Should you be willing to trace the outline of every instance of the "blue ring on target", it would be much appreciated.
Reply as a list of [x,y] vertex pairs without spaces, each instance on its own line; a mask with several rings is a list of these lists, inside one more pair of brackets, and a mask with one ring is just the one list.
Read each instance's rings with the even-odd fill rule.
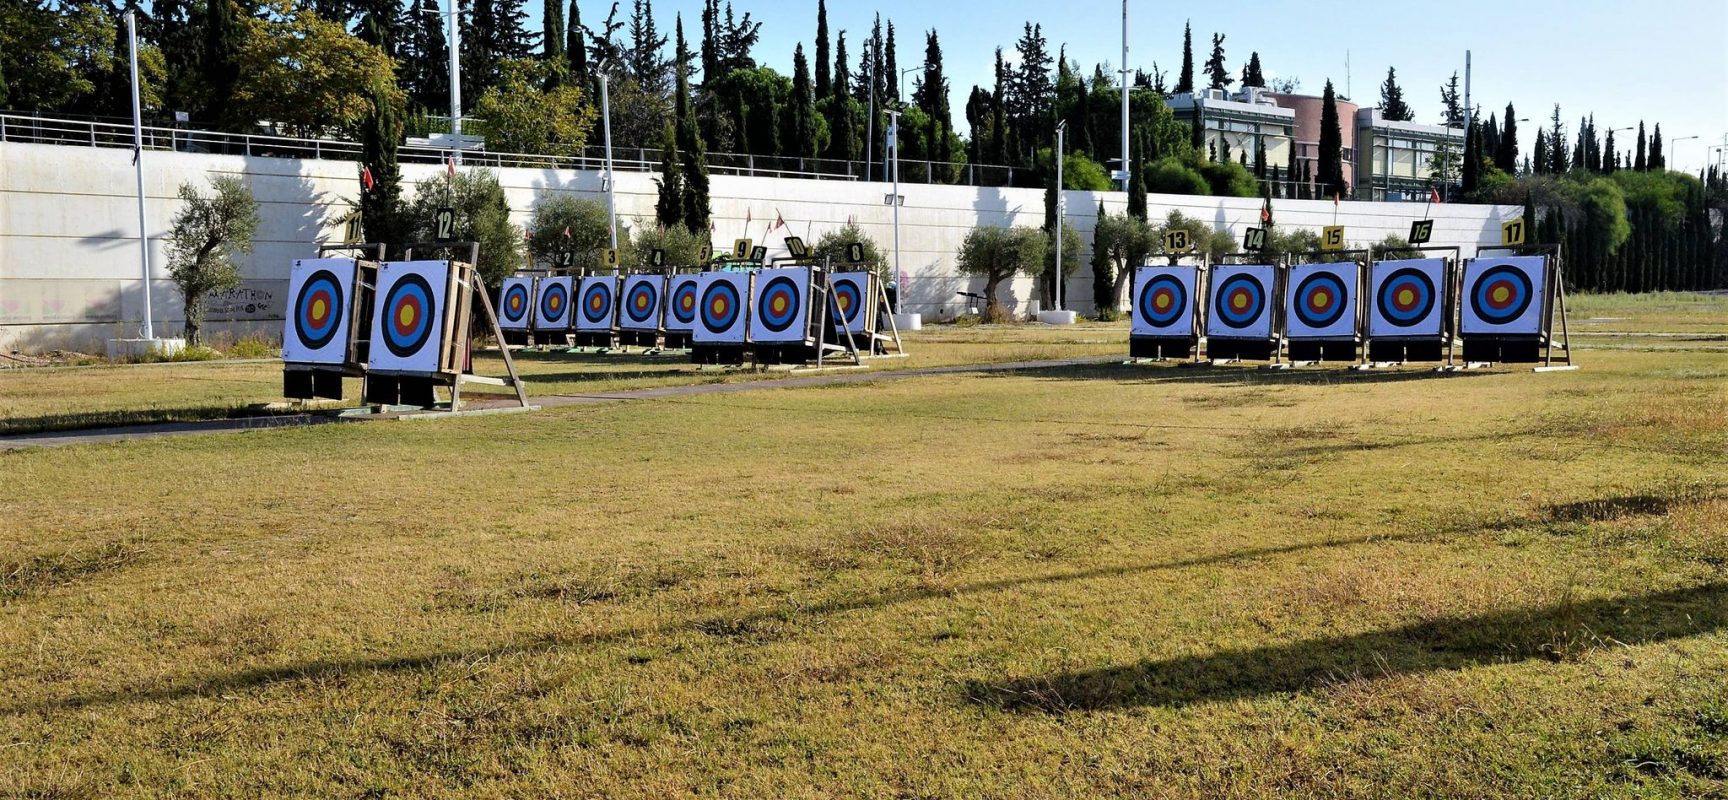
[[800,311],[801,301],[797,285],[789,276],[779,276],[769,281],[760,294],[757,303],[757,315],[766,329],[772,332],[783,332],[790,328],[797,319]]
[[431,336],[434,310],[431,287],[424,278],[416,274],[406,274],[395,283],[387,294],[382,307],[386,316],[383,320],[384,343],[390,352],[400,358],[408,358],[419,352]]
[[699,313],[702,325],[707,330],[714,333],[724,333],[734,326],[740,314],[740,296],[738,290],[731,282],[717,281],[708,286],[702,294]]
[[1150,325],[1156,327],[1168,327],[1180,321],[1188,307],[1187,287],[1175,276],[1166,274],[1156,276],[1141,287],[1138,304],[1141,317]]
[[1260,319],[1266,310],[1267,297],[1264,287],[1256,277],[1246,274],[1238,274],[1225,279],[1217,291],[1214,307],[1217,317],[1225,326],[1238,329],[1247,328]]
[[1315,329],[1330,327],[1345,315],[1347,291],[1344,282],[1331,272],[1316,272],[1300,282],[1296,288],[1294,313],[1302,324]]
[[530,305],[526,284],[516,283],[507,288],[501,301],[502,310],[505,321],[515,323],[523,321]]
[[568,309],[569,301],[567,285],[561,282],[547,284],[541,295],[539,309],[539,317],[541,322],[550,323],[559,323]]
[[625,299],[625,307],[628,318],[633,322],[644,323],[650,321],[658,307],[658,294],[652,281],[639,281],[632,286]]
[[848,278],[835,281],[832,288],[835,296],[835,301],[843,321],[849,324],[858,321],[863,305],[861,289],[855,279]]
[[1399,327],[1412,327],[1421,323],[1434,309],[1436,292],[1431,278],[1419,268],[1404,268],[1395,271],[1382,282],[1375,300],[1380,317],[1390,324]]
[[[341,285],[335,274],[329,270],[321,269],[312,274],[302,286],[295,301],[296,336],[301,344],[309,350],[317,350],[326,347],[336,335],[344,309]],[[321,309],[321,315],[315,315]]]
[[1502,325],[1514,322],[1527,310],[1532,301],[1534,290],[1530,276],[1520,269],[1507,265],[1501,265],[1488,270],[1479,277],[1471,293],[1473,311],[1483,322],[1493,325]]
[[600,323],[606,321],[609,313],[612,300],[611,288],[605,281],[599,281],[589,284],[583,291],[582,312],[586,320],[591,323]]
[[673,292],[671,310],[675,319],[682,324],[689,325],[694,323],[697,315],[699,300],[696,281],[690,280],[681,283]]

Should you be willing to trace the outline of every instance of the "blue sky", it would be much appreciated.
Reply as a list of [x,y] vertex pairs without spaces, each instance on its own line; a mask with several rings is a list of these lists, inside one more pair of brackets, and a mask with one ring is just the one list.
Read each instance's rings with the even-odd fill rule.
[[[1183,21],[1193,21],[1197,65],[1205,61],[1213,31],[1226,33],[1225,49],[1233,74],[1257,50],[1269,75],[1300,78],[1304,90],[1318,93],[1328,78],[1345,91],[1347,52],[1352,96],[1365,105],[1375,103],[1388,66],[1395,66],[1406,97],[1423,123],[1439,121],[1439,86],[1464,65],[1464,50],[1474,51],[1473,99],[1484,111],[1502,114],[1509,100],[1529,122],[1520,125],[1520,142],[1526,151],[1558,102],[1570,136],[1580,116],[1595,112],[1599,130],[1661,121],[1665,137],[1702,136],[1669,148],[1669,166],[1696,171],[1704,162],[1706,145],[1721,145],[1728,130],[1728,0],[1648,0],[1638,3],[1603,0],[1450,0],[1444,3],[1382,2],[1284,2],[1236,0],[1226,3],[1132,2],[1130,14],[1130,66],[1149,70],[1153,61],[1173,74],[1180,64]],[[1041,24],[1054,52],[1063,43],[1088,72],[1096,61],[1120,62],[1120,2],[879,0],[874,3],[830,0],[828,10],[831,35],[846,28],[852,66],[877,11],[896,24],[899,65],[907,67],[921,63],[926,29],[939,30],[957,123],[964,133],[963,105],[972,84],[989,85],[996,45],[1010,54],[1026,20]],[[763,22],[757,60],[789,75],[794,45],[802,41],[813,58],[816,0],[733,0],[735,11]],[[654,15],[669,36],[674,13],[682,12],[693,49],[700,35],[700,0],[658,0]],[[580,0],[584,21],[596,27],[611,4],[600,0]],[[537,24],[540,4],[528,0]]]

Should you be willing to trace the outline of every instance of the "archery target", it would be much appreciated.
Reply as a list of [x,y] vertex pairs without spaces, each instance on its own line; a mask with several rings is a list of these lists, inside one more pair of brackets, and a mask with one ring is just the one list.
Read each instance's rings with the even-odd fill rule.
[[716,272],[702,274],[698,283],[698,300],[695,326],[693,330],[693,342],[700,344],[743,344],[746,340],[748,310],[747,305],[750,295],[751,275],[747,273]]
[[353,259],[297,259],[291,267],[289,297],[292,304],[286,314],[283,344],[283,361],[291,363],[324,364],[344,364],[348,360],[350,333],[353,317],[353,289],[357,266]]
[[380,265],[377,292],[378,300],[372,328],[370,368],[379,371],[434,373],[438,371],[440,353],[443,343],[444,315],[451,267],[448,261],[412,261],[408,262],[386,262]]
[[1194,301],[1198,284],[1198,268],[1190,266],[1149,266],[1136,268],[1134,279],[1131,335],[1188,337],[1195,336],[1194,315]]
[[499,301],[498,320],[500,328],[504,330],[525,330],[529,328],[534,308],[534,278],[529,276],[513,276],[504,279]]
[[578,311],[575,318],[575,328],[579,331],[609,331],[613,328],[617,310],[616,295],[618,280],[611,277],[589,277],[581,279],[579,286]]
[[875,326],[873,301],[875,296],[874,276],[868,272],[844,272],[834,274],[830,284],[834,307],[827,310],[834,317],[833,329],[850,334],[873,333]]
[[1374,338],[1399,337],[1440,337],[1444,335],[1445,307],[1446,263],[1444,259],[1416,259],[1374,262],[1370,268],[1369,293],[1369,337]]
[[1356,336],[1358,267],[1351,263],[1315,263],[1290,267],[1288,284],[1291,288],[1286,297],[1286,335],[1291,338],[1347,338]]
[[1477,258],[1465,263],[1460,333],[1477,334],[1539,335],[1543,333],[1546,284],[1546,258],[1541,256],[1526,257]]
[[667,310],[664,321],[666,330],[677,332],[689,332],[695,329],[700,301],[699,275],[674,275],[668,279],[666,292]]
[[1227,338],[1272,338],[1274,299],[1272,295],[1276,285],[1276,268],[1269,265],[1233,265],[1212,268],[1209,309],[1206,328],[1208,337]]
[[805,342],[809,337],[808,324],[810,299],[811,271],[808,267],[762,269],[756,276],[754,297],[749,322],[750,340],[757,342]]
[[571,326],[571,313],[573,282],[572,277],[548,277],[540,280],[533,318],[533,329],[540,331],[568,331]]
[[620,327],[627,330],[657,332],[661,327],[662,296],[665,279],[658,275],[634,275],[626,278],[623,283],[622,294],[623,301]]

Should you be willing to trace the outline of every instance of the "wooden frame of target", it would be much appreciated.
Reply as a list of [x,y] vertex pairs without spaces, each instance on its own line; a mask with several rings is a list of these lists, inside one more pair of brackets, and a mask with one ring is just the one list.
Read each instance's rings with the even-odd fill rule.
[[1232,260],[1210,266],[1207,271],[1206,302],[1203,323],[1206,339],[1206,357],[1217,364],[1243,360],[1266,360],[1277,363],[1281,355],[1282,314],[1285,270],[1280,264],[1263,263],[1257,253],[1228,257]]
[[[385,244],[319,245],[316,258],[296,260],[291,266],[289,284],[289,305],[284,321],[283,354],[284,367],[283,396],[300,401],[316,398],[343,399],[343,377],[363,375],[368,357],[373,298],[379,263],[385,252]],[[331,258],[328,253],[345,250],[368,254],[373,258]]]
[[691,335],[691,359],[694,364],[742,364],[749,340],[748,325],[755,276],[754,272],[715,271],[702,273],[697,282],[698,305],[695,323]]
[[1171,255],[1167,265],[1148,265],[1135,268],[1130,280],[1131,320],[1129,349],[1130,360],[1167,360],[1173,358],[1198,358],[1202,327],[1202,309],[1204,305],[1204,277],[1209,266],[1204,257],[1190,263],[1180,263],[1179,256]]
[[620,336],[624,343],[650,347],[658,345],[666,314],[668,277],[663,273],[654,272],[628,275],[623,278],[620,287],[620,311],[618,317]]
[[1361,369],[1415,362],[1450,361],[1449,345],[1452,341],[1459,247],[1408,247],[1420,257],[1378,260],[1369,263],[1364,297],[1366,324]]
[[1355,362],[1365,324],[1362,286],[1371,252],[1364,250],[1334,250],[1292,254],[1285,270],[1285,289],[1283,304],[1283,334],[1289,362],[1293,367],[1327,362]]
[[[1569,326],[1565,306],[1561,247],[1555,244],[1512,248],[1504,248],[1506,255],[1481,255],[1465,261],[1459,271],[1459,332],[1465,365],[1496,363],[1541,363],[1540,371],[1575,368],[1570,355]],[[1564,366],[1554,366],[1554,325],[1558,313],[1561,331]]]

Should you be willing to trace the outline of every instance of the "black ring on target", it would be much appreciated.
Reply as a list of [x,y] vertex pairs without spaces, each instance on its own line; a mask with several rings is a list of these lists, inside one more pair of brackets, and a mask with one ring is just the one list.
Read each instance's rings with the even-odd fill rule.
[[1168,327],[1180,321],[1188,306],[1187,288],[1176,276],[1165,274],[1152,278],[1141,287],[1137,305],[1141,316],[1149,325],[1156,327]]
[[1236,274],[1224,280],[1218,290],[1214,304],[1216,316],[1227,327],[1242,329],[1253,325],[1265,313],[1267,300],[1265,290],[1259,279],[1250,274]]
[[610,285],[603,281],[598,281],[588,285],[583,291],[583,299],[582,312],[586,320],[591,323],[600,323],[606,321],[611,306],[612,298]]
[[625,301],[626,314],[632,322],[644,323],[650,321],[658,306],[658,294],[651,280],[643,280],[635,283],[628,292]]
[[1315,329],[1325,328],[1334,324],[1344,315],[1347,304],[1346,299],[1348,290],[1343,282],[1334,273],[1321,271],[1309,276],[1298,284],[1295,296],[1295,315],[1302,324]]
[[432,334],[433,304],[431,287],[424,278],[416,274],[406,274],[395,282],[382,303],[386,315],[383,321],[384,343],[390,352],[400,358],[408,358],[418,353]]
[[725,281],[716,281],[708,286],[702,294],[700,312],[701,321],[705,329],[714,333],[723,333],[734,326],[740,314],[740,298],[738,290],[732,283]]
[[696,318],[699,301],[696,280],[683,281],[674,291],[671,306],[673,317],[679,322],[686,325],[693,324]]
[[1404,268],[1395,271],[1381,283],[1376,298],[1376,308],[1381,318],[1390,324],[1399,327],[1414,327],[1430,315],[1435,305],[1436,292],[1431,278],[1422,270],[1415,268]]
[[771,332],[782,332],[790,328],[799,315],[801,301],[797,285],[789,276],[779,276],[769,281],[759,296],[757,314],[764,327]]
[[858,321],[863,305],[861,289],[855,279],[848,278],[835,281],[833,285],[835,300],[841,319],[848,324]]
[[313,273],[302,286],[295,300],[296,335],[300,343],[309,350],[322,349],[331,342],[340,327],[339,322],[343,317],[344,305],[340,282],[333,272],[322,269]]
[[555,282],[546,285],[542,292],[540,301],[539,316],[541,322],[550,323],[556,323],[560,322],[567,309],[569,301],[567,284],[561,282]]
[[1507,265],[1501,265],[1488,270],[1479,277],[1471,291],[1472,309],[1483,322],[1493,325],[1509,324],[1517,320],[1530,306],[1534,293],[1530,276],[1520,269]]
[[526,285],[522,283],[515,283],[505,289],[501,304],[505,321],[514,323],[523,321],[530,304]]

